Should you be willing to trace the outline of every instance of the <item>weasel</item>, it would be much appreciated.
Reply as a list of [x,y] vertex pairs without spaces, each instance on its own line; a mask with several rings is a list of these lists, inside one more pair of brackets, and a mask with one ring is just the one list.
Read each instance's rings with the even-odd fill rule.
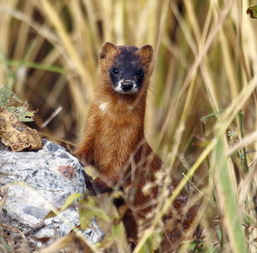
[[[122,187],[127,193],[126,203],[129,207],[128,211],[124,214],[123,221],[129,238],[136,242],[137,239],[137,221],[139,217],[145,220],[146,214],[154,208],[158,193],[158,186],[154,183],[147,193],[143,191],[144,185],[155,182],[155,173],[161,169],[162,163],[161,159],[155,154],[145,138],[144,131],[144,123],[146,104],[146,98],[153,67],[153,48],[149,44],[139,48],[132,46],[117,46],[107,41],[103,46],[100,52],[99,59],[100,70],[98,84],[96,87],[95,99],[90,107],[84,133],[75,154],[79,158],[82,163],[93,165],[99,173],[99,177],[95,179],[93,183],[99,192],[103,192],[108,191],[115,187]],[[192,222],[185,220],[184,224]]]
[[[144,131],[144,123],[146,103],[146,98],[153,67],[153,49],[151,45],[145,45],[140,48],[132,46],[117,46],[107,41],[103,46],[100,52],[99,57],[100,72],[94,100],[89,110],[85,130],[80,143],[75,153],[82,163],[93,165],[99,173],[99,177],[92,183],[99,192],[109,191],[116,186],[126,187],[128,191],[126,203],[130,208],[124,215],[123,220],[129,240],[136,241],[137,233],[137,219],[145,217],[147,211],[151,210],[152,206],[151,200],[153,192],[146,194],[143,193],[143,187],[147,182],[154,181],[154,172],[159,170],[162,164],[160,159],[152,150],[145,138]],[[154,193],[156,196],[156,189]]]
[[[129,182],[133,176],[143,185],[148,177],[153,177],[153,170],[156,171],[161,167],[161,160],[152,150],[150,146],[145,139],[144,132],[144,122],[147,92],[152,71],[153,51],[152,46],[146,45],[140,48],[132,46],[117,46],[107,41],[103,46],[100,53],[99,58],[100,71],[98,85],[96,89],[95,99],[90,108],[84,134],[75,154],[83,163],[93,165],[99,173],[99,178],[94,183],[100,192],[104,192],[122,182]],[[128,176],[128,180],[124,180],[125,175],[129,170],[133,170],[135,175]],[[136,202],[142,202],[137,196]]]

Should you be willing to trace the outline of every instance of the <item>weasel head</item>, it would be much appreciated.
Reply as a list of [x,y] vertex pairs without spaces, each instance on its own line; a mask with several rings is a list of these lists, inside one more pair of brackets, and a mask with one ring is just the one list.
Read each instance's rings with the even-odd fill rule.
[[118,93],[127,95],[136,93],[143,87],[147,84],[146,80],[150,78],[152,71],[152,67],[153,51],[152,46],[148,45],[143,46],[139,49],[133,46],[117,46],[107,41],[103,46],[100,53],[100,66],[101,76],[104,76],[105,83],[111,86],[114,91]]

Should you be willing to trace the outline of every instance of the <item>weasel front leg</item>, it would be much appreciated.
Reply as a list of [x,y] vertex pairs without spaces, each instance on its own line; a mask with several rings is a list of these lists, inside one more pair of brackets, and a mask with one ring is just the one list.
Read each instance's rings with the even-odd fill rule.
[[90,136],[85,136],[85,138],[81,144],[78,147],[75,151],[74,154],[80,161],[83,165],[92,165],[94,164],[94,160],[93,143],[93,138],[90,138]]
[[81,142],[75,151],[74,154],[80,161],[84,165],[93,165],[94,163],[94,144],[95,134],[97,130],[96,127],[96,119],[94,113],[94,107],[92,106],[89,111],[88,118],[87,123],[86,121],[85,129],[83,134],[83,138]]
[[[75,151],[74,154],[80,161],[84,166],[87,165],[91,165],[95,166],[94,155],[95,150],[94,149],[94,145],[95,137],[97,133],[97,120],[95,111],[96,109],[94,105],[90,108],[87,123],[86,121],[85,131],[83,135],[83,138],[81,142]],[[112,191],[112,189],[109,185],[99,178],[93,179],[89,176],[87,176],[86,180],[87,188],[91,191],[96,193],[100,193]]]

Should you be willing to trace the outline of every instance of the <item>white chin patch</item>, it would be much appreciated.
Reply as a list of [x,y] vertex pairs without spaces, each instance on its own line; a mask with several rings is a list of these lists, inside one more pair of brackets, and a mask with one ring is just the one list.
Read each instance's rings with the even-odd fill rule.
[[129,90],[124,90],[122,87],[122,82],[124,81],[123,79],[119,81],[117,86],[115,87],[114,88],[115,91],[122,94],[132,94],[137,92],[138,91],[138,87],[137,87],[135,82],[133,81],[132,80],[133,84],[133,87]]
[[114,90],[119,93],[126,94],[132,94],[137,92],[138,90],[138,88],[132,88],[131,90],[125,91],[123,89],[116,87],[115,86]]

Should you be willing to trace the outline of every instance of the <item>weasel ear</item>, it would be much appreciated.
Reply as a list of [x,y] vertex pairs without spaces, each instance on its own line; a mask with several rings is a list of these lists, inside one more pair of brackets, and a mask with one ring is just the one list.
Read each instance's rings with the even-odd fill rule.
[[106,58],[110,55],[114,55],[117,51],[118,50],[117,46],[113,44],[110,42],[105,42],[107,43],[103,43],[105,44],[103,45],[99,55],[100,59],[102,59]]
[[143,65],[148,65],[152,62],[153,56],[153,49],[151,45],[145,45],[138,50],[138,54],[141,60]]

